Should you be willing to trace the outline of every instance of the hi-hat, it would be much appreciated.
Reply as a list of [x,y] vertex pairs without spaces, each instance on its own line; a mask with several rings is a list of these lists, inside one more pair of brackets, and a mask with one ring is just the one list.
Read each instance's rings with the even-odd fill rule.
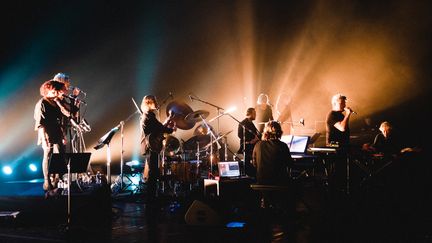
[[202,110],[198,110],[193,112],[192,112],[188,114],[185,118],[185,120],[192,122],[192,121],[195,122],[201,121],[202,119],[206,119],[210,113],[208,112],[210,111]]
[[166,108],[166,113],[168,117],[170,114],[170,112],[173,116],[172,120],[175,121],[177,128],[181,129],[186,130],[192,129],[195,126],[196,122],[194,121],[185,120],[185,117],[189,114],[193,112],[192,108],[187,105],[186,103],[179,101],[173,101],[168,104]]

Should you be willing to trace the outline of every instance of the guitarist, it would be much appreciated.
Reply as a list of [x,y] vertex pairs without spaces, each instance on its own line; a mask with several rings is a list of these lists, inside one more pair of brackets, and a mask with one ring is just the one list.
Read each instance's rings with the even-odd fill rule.
[[163,146],[164,134],[174,132],[176,129],[175,123],[172,119],[174,114],[170,114],[167,118],[164,123],[159,122],[156,116],[156,112],[158,105],[155,95],[145,95],[141,104],[142,113],[140,122],[141,124],[141,150],[143,155],[147,157],[148,169],[147,189],[148,197],[148,202],[154,201],[156,197],[157,183],[157,179],[159,178],[158,159]]

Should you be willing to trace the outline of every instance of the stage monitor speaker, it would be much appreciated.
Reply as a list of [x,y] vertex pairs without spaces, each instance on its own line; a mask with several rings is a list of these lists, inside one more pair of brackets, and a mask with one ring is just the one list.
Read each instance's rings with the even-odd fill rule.
[[216,211],[215,211],[206,204],[200,201],[196,200],[191,204],[185,215],[185,220],[188,225],[207,225],[209,226],[216,225],[220,224],[221,220]]

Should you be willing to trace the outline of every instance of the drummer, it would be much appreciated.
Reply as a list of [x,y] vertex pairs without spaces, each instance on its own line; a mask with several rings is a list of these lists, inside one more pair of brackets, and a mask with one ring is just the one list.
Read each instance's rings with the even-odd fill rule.
[[164,133],[173,133],[176,129],[176,124],[173,120],[174,113],[170,113],[164,123],[159,122],[156,117],[156,112],[158,105],[155,95],[147,95],[142,98],[141,109],[143,113],[140,121],[142,130],[141,131],[141,144],[142,154],[147,157],[148,168],[147,191],[147,202],[153,202],[156,198],[157,181],[159,177],[158,161],[160,153],[163,147]]

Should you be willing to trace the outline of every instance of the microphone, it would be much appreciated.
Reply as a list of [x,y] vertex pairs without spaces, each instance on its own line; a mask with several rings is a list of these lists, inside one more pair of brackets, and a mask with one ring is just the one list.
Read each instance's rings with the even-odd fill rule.
[[81,100],[76,97],[72,95],[70,95],[62,94],[63,97],[68,98],[74,101],[77,100],[81,103],[86,104],[87,104],[85,101]]
[[191,94],[188,95],[191,102],[193,102],[193,98]]
[[349,110],[351,114],[353,114],[357,115],[358,113],[352,110],[352,109],[348,107],[344,109],[346,110],[345,111]]
[[62,95],[63,97],[71,99],[75,99],[77,98],[71,95],[63,94]]

